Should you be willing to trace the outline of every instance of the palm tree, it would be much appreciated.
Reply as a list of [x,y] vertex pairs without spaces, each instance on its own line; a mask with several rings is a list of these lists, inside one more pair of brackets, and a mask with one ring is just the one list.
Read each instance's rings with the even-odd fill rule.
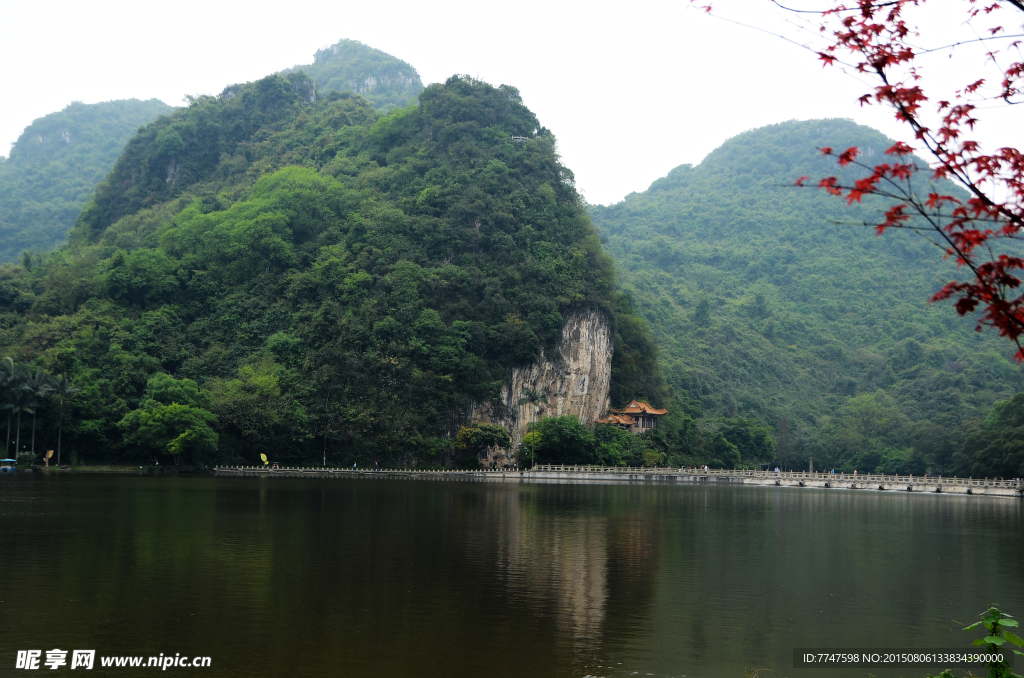
[[0,397],[3,401],[0,408],[8,411],[7,434],[5,452],[9,457],[11,420],[13,411],[12,400],[13,391],[16,389],[15,383],[18,372],[17,368],[12,358],[7,355],[0,363]]
[[9,357],[0,362],[0,368],[4,373],[3,382],[5,386],[3,394],[4,402],[0,407],[8,411],[8,425],[7,450],[10,455],[10,425],[12,416],[17,413],[16,426],[16,440],[15,451],[12,456],[16,459],[20,451],[20,420],[22,412],[26,412],[31,407],[25,385],[30,376],[28,368],[23,364],[16,364]]
[[50,383],[53,393],[58,397],[59,401],[58,435],[57,458],[57,466],[60,467],[61,453],[61,442],[63,411],[63,400],[81,391],[81,389],[73,384],[63,375],[58,375],[50,379]]
[[14,383],[8,393],[8,402],[4,404],[5,408],[9,409],[12,414],[17,413],[16,428],[16,432],[15,459],[20,451],[20,420],[22,412],[31,412],[32,407],[30,402],[29,393],[26,389],[23,380],[25,377],[23,370],[19,369]]
[[36,423],[36,417],[37,409],[52,390],[50,380],[42,368],[36,368],[35,372],[31,372],[22,387],[27,394],[25,411],[33,415],[31,443],[31,452],[34,458],[34,443]]
[[[529,387],[524,387],[523,392],[523,396],[518,400],[518,405],[529,403],[535,406],[531,417],[534,421],[530,423],[535,423],[538,410],[538,403],[547,403],[548,401],[545,393]],[[535,450],[535,443],[536,435],[531,441],[531,454],[534,464],[536,463]]]

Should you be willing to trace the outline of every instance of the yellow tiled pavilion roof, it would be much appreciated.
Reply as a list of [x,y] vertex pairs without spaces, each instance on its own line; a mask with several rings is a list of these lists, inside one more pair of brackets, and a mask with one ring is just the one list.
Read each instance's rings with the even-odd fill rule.
[[667,409],[660,409],[654,408],[644,401],[632,400],[625,408],[619,409],[614,409],[611,411],[623,414],[633,414],[662,415],[667,414]]

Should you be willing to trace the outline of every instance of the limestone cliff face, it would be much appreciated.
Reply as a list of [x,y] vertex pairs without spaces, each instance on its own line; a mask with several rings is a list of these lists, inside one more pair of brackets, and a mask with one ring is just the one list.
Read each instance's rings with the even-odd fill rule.
[[[530,423],[544,417],[574,415],[589,425],[608,410],[609,402],[613,341],[609,319],[597,309],[572,313],[565,321],[561,341],[555,350],[542,353],[538,361],[530,365],[513,369],[500,395],[500,407],[486,401],[473,409],[473,422],[496,423],[506,426],[511,434],[512,446],[507,455],[501,454],[489,456],[487,462],[498,461],[499,465],[518,463],[517,450]],[[527,387],[547,396],[547,403],[518,405]]]

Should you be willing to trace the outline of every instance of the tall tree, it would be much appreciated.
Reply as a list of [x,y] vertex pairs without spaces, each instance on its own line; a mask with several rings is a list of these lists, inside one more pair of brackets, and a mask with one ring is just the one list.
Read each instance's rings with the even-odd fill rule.
[[20,453],[20,420],[23,412],[29,412],[32,407],[32,400],[30,396],[30,390],[26,387],[30,374],[28,368],[23,364],[17,364],[12,382],[12,387],[9,391],[9,399],[5,406],[10,408],[11,412],[17,414],[16,425],[15,459]]
[[[524,387],[523,391],[523,395],[518,402],[519,407],[525,404],[533,405],[533,409],[531,413],[531,424],[535,423],[537,419],[537,414],[539,410],[539,402],[547,403],[548,401],[545,393],[529,387]],[[531,455],[535,464],[536,460],[535,449],[535,444],[532,446]]]
[[16,388],[21,388],[16,385],[16,380],[18,373],[17,368],[12,358],[7,355],[0,363],[0,390],[2,390],[2,403],[0,403],[0,408],[5,409],[8,413],[7,432],[7,436],[5,448],[5,454],[10,455],[10,436],[11,422],[13,411],[13,393]]
[[30,372],[22,387],[26,394],[26,411],[32,415],[31,453],[34,457],[34,448],[37,412],[47,396],[52,392],[51,380],[42,368],[38,368]]
[[64,400],[81,391],[81,389],[73,384],[62,374],[51,378],[50,385],[53,393],[58,399],[59,406],[58,427],[57,464],[60,467],[61,457],[62,428],[63,416],[63,408]]

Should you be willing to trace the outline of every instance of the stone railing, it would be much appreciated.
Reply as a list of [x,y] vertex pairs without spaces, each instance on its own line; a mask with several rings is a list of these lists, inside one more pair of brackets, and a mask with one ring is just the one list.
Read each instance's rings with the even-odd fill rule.
[[801,485],[808,481],[826,486],[843,485],[861,486],[876,485],[895,486],[964,487],[969,494],[971,488],[996,488],[1023,491],[1024,483],[1019,479],[981,478],[967,478],[932,476],[833,473],[814,473],[803,471],[786,471],[777,473],[773,471],[736,469],[702,469],[698,467],[667,468],[663,467],[614,467],[590,465],[565,465],[541,464],[528,469],[508,468],[463,470],[383,468],[378,470],[371,467],[332,467],[280,466],[276,469],[266,466],[216,466],[213,471],[231,474],[271,474],[275,473],[305,475],[325,474],[330,475],[366,475],[381,474],[394,475],[471,476],[480,477],[494,474],[525,473],[526,477],[535,473],[577,474],[594,479],[601,476],[616,476],[618,480],[623,476],[685,476],[691,478],[707,478],[714,477],[733,478],[756,484],[777,484],[782,481],[796,482]]
[[800,471],[782,471],[778,472],[763,470],[731,469],[702,469],[698,467],[669,468],[663,467],[615,467],[584,465],[566,465],[540,464],[526,471],[603,474],[685,475],[708,476],[743,477],[766,479],[779,479],[812,480],[843,483],[854,482],[888,484],[926,484],[939,486],[996,487],[1018,489],[1022,487],[1021,479],[961,478],[957,477],[835,473],[824,473]]
[[500,468],[495,469],[485,468],[468,470],[464,469],[428,469],[384,468],[376,469],[372,467],[340,467],[280,466],[274,469],[270,466],[256,465],[247,466],[243,465],[220,465],[212,468],[216,472],[259,473],[276,473],[281,472],[314,474],[319,473],[338,474],[336,473],[361,474],[386,473],[391,474],[469,474],[486,474],[519,472],[518,467]]

